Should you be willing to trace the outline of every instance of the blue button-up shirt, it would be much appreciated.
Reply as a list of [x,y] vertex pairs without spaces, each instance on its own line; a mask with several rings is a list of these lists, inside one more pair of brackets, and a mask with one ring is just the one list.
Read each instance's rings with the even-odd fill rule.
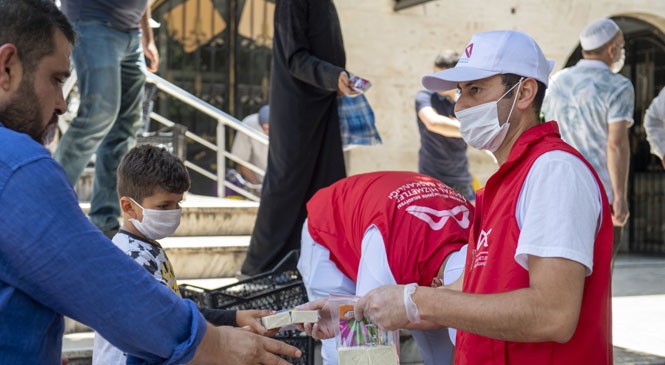
[[0,364],[60,364],[65,315],[91,326],[117,347],[140,359],[137,363],[166,364],[184,363],[191,359],[205,332],[205,321],[191,301],[183,301],[170,290],[153,279],[148,272],[115,247],[84,215],[61,166],[54,161],[47,150],[26,135],[7,129],[0,124]]

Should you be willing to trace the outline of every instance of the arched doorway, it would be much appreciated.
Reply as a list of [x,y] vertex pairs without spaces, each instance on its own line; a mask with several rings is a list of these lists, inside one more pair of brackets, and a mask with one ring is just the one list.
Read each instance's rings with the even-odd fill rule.
[[[665,33],[660,29],[665,29],[665,19],[655,19],[652,15],[642,14],[631,14],[631,15],[611,17],[623,31],[626,44],[626,63],[621,73],[631,80],[635,88],[635,99],[634,124],[630,131],[631,161],[628,196],[631,215],[628,224],[628,239],[630,252],[637,253],[665,255],[665,172],[659,159],[650,153],[650,147],[647,141],[642,121],[645,112],[652,100],[665,85]],[[576,64],[581,58],[581,48],[579,44],[568,61],[566,67]]]

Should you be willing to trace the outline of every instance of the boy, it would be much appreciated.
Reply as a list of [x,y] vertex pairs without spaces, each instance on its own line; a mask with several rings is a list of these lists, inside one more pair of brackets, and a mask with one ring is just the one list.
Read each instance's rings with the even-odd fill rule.
[[[172,266],[164,250],[156,240],[162,239],[174,233],[180,223],[181,209],[179,204],[185,193],[190,187],[190,178],[183,162],[165,149],[151,145],[142,145],[134,148],[123,158],[118,168],[118,193],[123,214],[123,226],[113,238],[113,243],[151,273],[156,280],[172,289],[179,296],[179,290]],[[275,313],[267,310],[230,311],[200,308],[206,320],[215,325],[248,326],[255,332],[263,335],[272,334],[277,330],[269,332],[260,324],[260,318]],[[125,364],[128,356],[115,347],[97,333],[94,340],[93,357],[93,364]]]

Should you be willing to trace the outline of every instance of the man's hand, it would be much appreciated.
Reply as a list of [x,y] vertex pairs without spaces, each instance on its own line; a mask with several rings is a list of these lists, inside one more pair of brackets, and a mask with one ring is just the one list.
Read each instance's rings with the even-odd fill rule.
[[353,89],[353,85],[348,77],[348,75],[346,71],[342,71],[339,76],[338,81],[338,96],[349,95],[355,95],[360,93],[358,92]]
[[190,364],[214,364],[218,363],[231,364],[256,364],[291,365],[288,361],[277,357],[281,355],[298,358],[303,354],[300,350],[281,341],[258,335],[246,330],[226,326],[215,327],[208,323],[206,332],[202,341],[197,349],[196,353]]
[[615,197],[612,206],[612,221],[614,226],[624,226],[627,221],[629,214],[628,205],[625,199],[617,197]]
[[409,323],[404,304],[404,285],[385,285],[371,291],[359,299],[355,306],[354,312],[356,320],[360,320],[366,317],[381,328],[389,331],[407,327]]
[[143,15],[140,21],[141,35],[141,39],[144,55],[147,60],[147,70],[150,72],[157,72],[159,65],[159,54],[155,44],[152,29],[150,26],[151,10],[151,5],[152,1],[148,1]]
[[151,41],[145,44],[143,48],[144,54],[146,58],[149,62],[147,62],[147,70],[153,73],[157,72],[159,65],[159,54],[156,46],[154,42],[155,41]]
[[315,340],[333,338],[335,335],[334,329],[337,324],[333,322],[328,304],[328,300],[325,298],[315,300],[296,307],[299,310],[319,310],[319,321],[315,323],[310,323],[296,324],[296,328],[304,332],[309,336],[313,337]]

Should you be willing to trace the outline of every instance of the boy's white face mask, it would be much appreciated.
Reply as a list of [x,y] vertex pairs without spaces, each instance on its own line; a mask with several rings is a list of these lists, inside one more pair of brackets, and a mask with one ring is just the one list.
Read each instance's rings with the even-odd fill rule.
[[180,208],[169,210],[157,210],[144,208],[133,199],[129,199],[142,209],[143,213],[142,221],[132,218],[129,219],[137,230],[143,234],[147,238],[151,240],[160,240],[173,234],[179,226],[181,217],[182,209]]

